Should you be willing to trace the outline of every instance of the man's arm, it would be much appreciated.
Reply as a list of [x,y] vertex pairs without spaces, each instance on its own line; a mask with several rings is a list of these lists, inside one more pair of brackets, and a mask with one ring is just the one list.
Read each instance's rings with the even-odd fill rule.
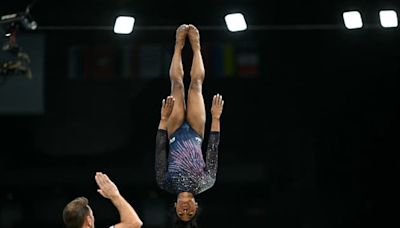
[[95,179],[97,184],[99,188],[97,191],[104,197],[109,199],[117,209],[119,213],[120,217],[120,223],[113,226],[116,228],[140,228],[143,224],[143,223],[131,205],[123,198],[118,189],[116,185],[111,181],[107,175],[100,172],[96,172]]

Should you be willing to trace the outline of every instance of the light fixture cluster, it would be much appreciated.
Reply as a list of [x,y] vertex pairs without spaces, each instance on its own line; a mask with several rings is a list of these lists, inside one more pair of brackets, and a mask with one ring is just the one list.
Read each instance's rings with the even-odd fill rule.
[[[244,15],[241,13],[230,13],[224,17],[227,29],[231,32],[237,32],[247,30],[247,24]],[[133,30],[135,18],[130,16],[120,16],[116,18],[114,26],[114,32],[118,34],[130,34]],[[347,29],[359,29],[363,27],[363,21],[361,13],[358,11],[347,11],[343,13],[343,18],[344,24]],[[387,28],[392,28],[398,26],[398,20],[396,11],[392,10],[381,10],[379,13],[380,23],[382,27]]]
[[[343,12],[343,18],[344,24],[347,29],[359,29],[363,27],[363,21],[361,13],[358,11],[346,11],[348,12]],[[382,27],[387,28],[393,28],[398,26],[398,20],[396,11],[392,10],[380,10],[379,13],[380,23]]]
[[[230,13],[232,14],[227,14],[225,17],[225,22],[228,30],[232,32],[234,32],[243,31],[247,29],[247,24],[243,14],[241,13]],[[118,16],[115,21],[114,26],[114,33],[119,34],[129,34],[133,31],[135,20],[135,18],[131,16]]]

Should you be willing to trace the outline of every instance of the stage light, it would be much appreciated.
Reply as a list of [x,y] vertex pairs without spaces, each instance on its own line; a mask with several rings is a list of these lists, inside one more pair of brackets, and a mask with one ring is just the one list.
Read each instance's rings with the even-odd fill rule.
[[121,34],[130,34],[133,30],[135,19],[134,17],[128,16],[118,16],[115,22],[114,29],[114,33]]
[[361,14],[357,11],[349,11],[343,13],[343,18],[345,26],[348,29],[355,29],[362,28],[363,24]]
[[243,14],[239,13],[233,13],[225,16],[225,20],[228,30],[232,32],[242,31],[247,29],[247,25],[244,17]]
[[396,12],[393,10],[381,10],[379,13],[380,18],[380,22],[382,26],[383,27],[387,28],[396,27],[398,26],[398,20]]

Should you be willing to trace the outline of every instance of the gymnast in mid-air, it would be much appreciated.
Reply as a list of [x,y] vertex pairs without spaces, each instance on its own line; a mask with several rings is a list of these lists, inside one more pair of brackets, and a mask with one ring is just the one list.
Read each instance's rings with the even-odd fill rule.
[[[205,104],[202,92],[202,87],[205,76],[205,71],[201,51],[199,30],[193,24],[182,24],[177,28],[175,45],[169,72],[171,87],[171,94],[162,100],[160,121],[158,127],[156,138],[155,167],[157,184],[160,188],[178,196],[175,203],[176,225],[196,227],[196,218],[198,210],[198,205],[194,196],[211,188],[215,184],[218,162],[218,150],[220,139],[220,118],[223,110],[224,102],[221,95],[217,94],[213,96],[211,107],[211,126],[204,158],[203,160],[202,144],[204,139],[206,118]],[[190,82],[187,95],[187,101],[185,101],[184,74],[182,59],[182,53],[187,37],[190,43],[193,54],[192,64],[190,72]]]

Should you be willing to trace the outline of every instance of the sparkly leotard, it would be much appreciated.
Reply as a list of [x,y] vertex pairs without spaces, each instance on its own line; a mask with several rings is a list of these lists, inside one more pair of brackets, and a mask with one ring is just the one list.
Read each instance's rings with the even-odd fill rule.
[[214,185],[216,178],[218,155],[218,149],[220,134],[219,132],[210,132],[207,148],[205,163],[203,158],[201,145],[203,141],[199,135],[185,122],[182,126],[175,131],[168,142],[167,130],[158,129],[156,139],[155,167],[157,184],[163,189],[171,193],[176,194],[182,192],[190,192],[195,195],[205,191]]

